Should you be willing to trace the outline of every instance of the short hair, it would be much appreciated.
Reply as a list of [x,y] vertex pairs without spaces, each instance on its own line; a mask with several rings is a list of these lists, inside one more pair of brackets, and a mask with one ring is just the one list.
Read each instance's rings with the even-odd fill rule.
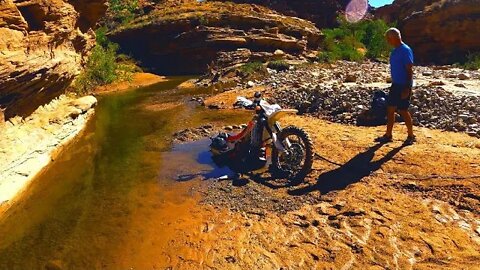
[[401,39],[401,33],[399,29],[395,28],[391,27],[393,28],[389,28],[385,33],[386,36],[392,36],[392,35]]

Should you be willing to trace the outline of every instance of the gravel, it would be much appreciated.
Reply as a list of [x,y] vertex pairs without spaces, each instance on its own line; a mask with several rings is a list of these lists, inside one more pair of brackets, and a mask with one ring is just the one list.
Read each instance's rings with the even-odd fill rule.
[[[280,72],[269,70],[269,76],[262,80],[253,83],[265,86],[271,102],[275,102],[285,107],[298,109],[300,113],[313,115],[324,118],[330,121],[347,124],[357,124],[357,118],[369,109],[374,92],[381,90],[388,93],[389,90],[386,83],[388,76],[387,64],[369,62],[362,64],[340,62],[333,67],[323,68],[313,65]],[[436,80],[432,83],[419,85],[414,88],[410,109],[415,125],[425,127],[450,131],[465,132],[472,136],[480,138],[480,95],[459,95],[445,90],[442,86],[447,78],[467,78],[480,79],[480,71],[462,71],[458,69],[453,69],[434,67],[416,67],[416,74]],[[384,84],[384,88],[371,85],[376,83]]]

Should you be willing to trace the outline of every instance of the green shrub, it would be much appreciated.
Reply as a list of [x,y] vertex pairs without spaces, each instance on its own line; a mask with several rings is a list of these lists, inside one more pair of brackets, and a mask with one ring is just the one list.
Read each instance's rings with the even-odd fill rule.
[[248,75],[252,74],[256,72],[261,71],[264,69],[263,63],[258,61],[254,61],[256,62],[250,62],[245,64],[240,67],[240,71],[245,74]]
[[383,20],[367,20],[357,23],[350,23],[345,20],[341,20],[339,28],[327,29],[324,30],[325,38],[322,44],[323,51],[318,55],[319,61],[328,62],[339,60],[360,61],[364,59],[364,57],[380,59],[388,57],[390,49],[384,37],[384,33],[389,27]]
[[383,59],[388,57],[391,49],[387,42],[385,38],[385,33],[391,26],[387,25],[383,20],[375,20],[371,21],[365,21],[360,24],[360,40],[365,46],[367,50],[366,56],[369,58],[379,59]]
[[334,61],[334,59],[332,57],[331,52],[323,51],[322,51],[318,53],[317,58],[319,62],[326,62],[328,63]]
[[135,12],[137,11],[139,7],[138,0],[109,0],[109,7],[110,11],[114,18],[115,19],[119,20],[123,23],[127,23],[132,20],[135,16]]
[[267,67],[271,69],[273,69],[279,71],[284,71],[289,69],[290,68],[290,64],[283,60],[276,60],[268,63]]
[[107,27],[100,27],[95,31],[96,37],[96,44],[104,47],[109,46],[107,45],[111,43],[107,36],[107,31],[108,31]]
[[96,87],[112,83],[118,81],[131,80],[133,72],[135,72],[137,68],[134,62],[127,56],[118,54],[119,46],[116,44],[109,41],[106,36],[104,28],[100,28],[97,32],[97,44],[93,49],[85,67],[81,74],[75,79],[74,88],[77,93],[86,94]]
[[466,69],[475,70],[480,69],[480,52],[476,52],[478,53],[471,53],[467,55],[467,58],[464,64],[462,64],[462,67]]
[[206,16],[202,16],[198,18],[200,25],[207,26],[209,24],[209,20]]

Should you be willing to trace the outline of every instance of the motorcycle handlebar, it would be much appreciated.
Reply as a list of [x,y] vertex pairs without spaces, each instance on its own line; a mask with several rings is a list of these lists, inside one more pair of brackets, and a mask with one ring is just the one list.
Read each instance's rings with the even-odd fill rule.
[[262,99],[262,94],[261,92],[257,92],[254,94],[254,98],[253,102],[255,106],[259,106]]

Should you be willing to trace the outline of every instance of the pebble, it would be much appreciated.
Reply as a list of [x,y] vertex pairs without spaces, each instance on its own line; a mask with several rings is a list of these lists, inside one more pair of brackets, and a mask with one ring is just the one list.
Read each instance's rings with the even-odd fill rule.
[[422,72],[422,75],[425,76],[432,76],[433,74],[433,72],[429,71],[426,71]]
[[357,76],[353,74],[348,74],[345,79],[345,82],[349,83],[356,82],[357,78]]
[[434,81],[430,83],[430,86],[442,86],[446,84],[442,81]]
[[212,109],[218,109],[216,110],[220,109],[220,106],[216,104],[211,104],[207,106],[209,107],[207,108]]
[[285,54],[285,52],[279,49],[277,49],[276,51],[275,49],[274,55],[277,56],[284,56]]

